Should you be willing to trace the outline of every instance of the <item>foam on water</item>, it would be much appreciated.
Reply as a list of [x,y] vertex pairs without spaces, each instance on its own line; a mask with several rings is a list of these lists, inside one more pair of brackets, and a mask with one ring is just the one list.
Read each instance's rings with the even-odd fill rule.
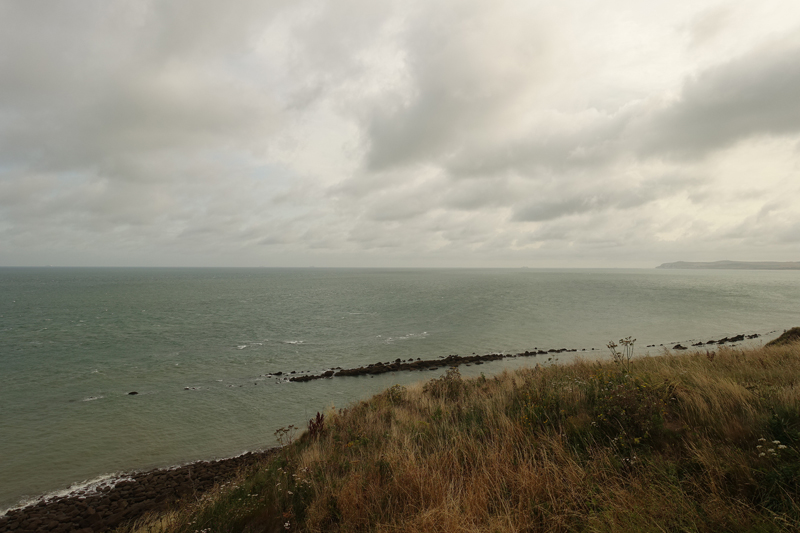
[[59,498],[70,497],[85,497],[96,493],[107,487],[112,488],[118,483],[132,479],[131,475],[120,473],[112,473],[110,474],[104,474],[84,481],[73,483],[66,488],[55,490],[39,496],[22,498],[18,503],[10,507],[0,510],[0,516],[6,515],[9,511],[35,505],[41,502],[48,502]]
[[409,333],[405,335],[396,337],[389,337],[384,341],[388,344],[392,343],[396,341],[403,341],[417,339],[425,339],[428,335],[429,332],[425,331],[421,333]]

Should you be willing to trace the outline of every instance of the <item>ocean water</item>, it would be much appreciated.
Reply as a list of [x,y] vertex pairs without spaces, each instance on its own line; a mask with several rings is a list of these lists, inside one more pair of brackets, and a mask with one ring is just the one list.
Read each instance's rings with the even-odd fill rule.
[[[633,334],[639,354],[659,352],[645,345],[715,339],[740,333],[766,333],[757,344],[800,322],[800,272],[749,271],[607,270],[172,269],[0,268],[0,512],[42,494],[118,472],[169,466],[196,460],[226,457],[275,445],[275,430],[288,424],[300,425],[330,405],[341,407],[397,383],[408,384],[437,376],[440,372],[409,372],[293,383],[265,375],[279,371],[319,371],[338,366],[346,368],[396,359],[557,348],[586,349],[559,359],[606,357],[605,343]],[[513,359],[462,369],[462,374],[493,373],[521,365],[549,364],[542,357]]]

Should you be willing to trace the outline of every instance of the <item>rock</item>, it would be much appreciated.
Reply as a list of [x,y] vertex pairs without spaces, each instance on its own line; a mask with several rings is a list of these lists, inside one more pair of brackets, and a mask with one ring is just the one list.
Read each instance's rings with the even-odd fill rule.
[[[214,483],[235,476],[239,467],[254,464],[273,451],[248,454],[235,458],[207,463],[201,462],[169,470],[129,474],[132,479],[118,482],[115,486],[106,486],[93,493],[71,495],[41,502],[25,508],[9,511],[4,517],[0,517],[0,532],[11,531],[80,531],[84,533],[106,531],[117,527],[126,521],[136,519],[146,512],[164,509],[181,494],[195,494],[212,488]],[[181,492],[175,487],[184,487]]]
[[132,391],[127,394],[129,395],[136,395],[140,394],[136,391]]
[[294,382],[306,382],[311,381],[317,379],[318,379],[322,376],[307,375],[305,376],[295,376],[290,378],[289,381]]
[[675,344],[677,345],[673,346],[673,350],[686,350],[688,349],[680,344]]

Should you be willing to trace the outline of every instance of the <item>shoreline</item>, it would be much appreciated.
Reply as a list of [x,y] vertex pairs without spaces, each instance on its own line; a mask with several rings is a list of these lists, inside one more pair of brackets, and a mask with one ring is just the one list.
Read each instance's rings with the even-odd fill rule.
[[796,408],[796,377],[800,372],[800,327],[793,327],[766,345],[671,351],[633,361],[628,350],[603,361],[578,360],[564,365],[521,367],[488,379],[484,376],[463,378],[457,368],[424,383],[390,388],[339,411],[328,411],[309,424],[309,431],[283,449],[256,472],[210,495],[206,501],[181,505],[140,525],[154,531],[265,531],[394,530],[430,532],[464,530],[568,531],[579,530],[639,532],[645,530],[755,531],[794,531],[799,521],[797,474],[800,468],[800,421]]
[[[573,353],[580,354],[596,352],[595,348],[588,349],[564,348],[546,350],[535,347],[531,349],[516,353],[492,353],[481,355],[462,356],[454,354],[433,359],[424,360],[420,358],[382,362],[380,361],[363,366],[346,369],[339,367],[331,368],[317,374],[306,371],[277,372],[264,374],[266,377],[283,379],[289,382],[306,382],[321,379],[330,379],[336,377],[352,377],[383,374],[388,372],[411,371],[434,371],[443,368],[451,368],[461,366],[481,365],[487,362],[513,358],[545,356],[549,356],[548,362],[564,353]],[[690,344],[695,347],[717,345],[726,345],[735,346],[740,342],[757,339],[774,334],[778,330],[774,330],[767,333],[757,333],[749,334],[741,333],[734,336],[721,338],[717,340],[699,341]],[[646,348],[664,348],[674,350],[685,350],[689,348],[682,345],[681,342],[655,345],[647,345]]]
[[[241,469],[249,467],[265,459],[280,448],[251,451],[232,457],[208,461],[197,461],[186,464],[143,471],[135,471],[104,475],[75,488],[50,492],[0,512],[0,533],[27,530],[20,525],[40,520],[32,530],[43,527],[52,531],[80,531],[84,533],[106,531],[128,521],[135,520],[148,512],[161,510],[188,496],[198,496],[208,491],[217,483],[233,479]],[[509,358],[547,356],[556,361],[558,356],[564,353],[580,354],[601,353],[594,349],[569,349],[565,348],[544,350],[535,349],[517,353],[497,353],[467,356],[449,355],[430,360],[379,362],[356,368],[310,375],[305,372],[283,372],[284,381],[303,382],[324,378],[373,375],[399,371],[430,370],[476,364]],[[755,339],[768,339],[780,331],[774,330],[765,333],[745,334],[697,343],[690,346],[719,345],[737,346],[738,342]],[[648,347],[660,347],[672,351],[687,350],[680,344],[667,343]],[[279,372],[268,376],[281,377]]]
[[190,497],[197,498],[211,489],[217,484],[235,478],[240,471],[251,467],[274,454],[280,448],[272,448],[264,450],[249,452],[233,457],[211,461],[199,461],[179,466],[139,472],[122,473],[76,489],[64,495],[49,496],[45,495],[22,506],[9,509],[0,516],[0,532],[49,530],[57,532],[78,531],[85,533],[95,533],[110,530],[125,522],[137,519],[149,512],[163,510],[178,501]]

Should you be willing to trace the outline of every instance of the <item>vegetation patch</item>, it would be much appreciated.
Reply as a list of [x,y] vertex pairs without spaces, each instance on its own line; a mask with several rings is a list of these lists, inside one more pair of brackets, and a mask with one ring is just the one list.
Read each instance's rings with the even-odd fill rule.
[[277,432],[286,446],[261,468],[199,502],[174,510],[168,518],[130,526],[127,530],[176,532],[379,531],[788,531],[800,522],[800,342],[747,350],[721,347],[718,351],[630,358],[626,353],[633,341],[609,361],[522,369],[489,378],[463,379],[456,368],[427,383],[409,387],[394,386],[369,400],[318,414],[298,439],[288,427]]
[[781,335],[777,338],[767,343],[767,346],[775,346],[788,345],[800,342],[800,327],[795,327],[786,331]]

